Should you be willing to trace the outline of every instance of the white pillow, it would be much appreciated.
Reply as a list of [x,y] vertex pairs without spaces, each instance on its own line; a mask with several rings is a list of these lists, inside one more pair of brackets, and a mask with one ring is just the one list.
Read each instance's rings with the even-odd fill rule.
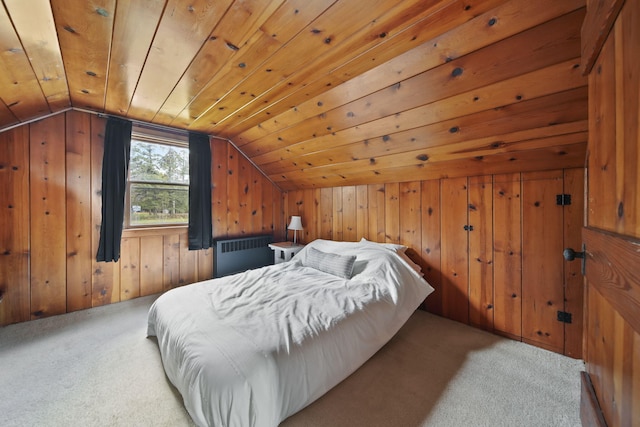
[[340,277],[347,279],[351,278],[356,257],[323,252],[312,247],[309,247],[307,251],[303,265]]
[[406,254],[403,250],[402,252],[396,252],[408,265],[422,277],[424,276],[424,275],[420,266],[412,261]]
[[380,243],[366,240],[364,237],[362,237],[360,243],[367,243],[369,244],[380,245],[395,252],[397,254],[415,271],[422,277],[424,276],[421,267],[412,261],[405,253],[408,247],[404,245],[391,243]]
[[403,253],[407,250],[407,246],[399,244],[389,243],[381,243],[370,241],[366,239],[363,237],[360,242],[363,243],[371,243],[375,244],[380,245],[386,248],[394,251],[398,253]]

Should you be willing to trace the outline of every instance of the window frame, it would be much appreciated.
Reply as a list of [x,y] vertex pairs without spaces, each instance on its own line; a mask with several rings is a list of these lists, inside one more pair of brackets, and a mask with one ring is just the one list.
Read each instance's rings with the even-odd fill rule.
[[[183,228],[188,227],[188,222],[181,222],[161,223],[134,225],[131,224],[131,186],[137,184],[167,185],[184,187],[189,188],[191,183],[170,183],[159,181],[131,180],[131,169],[129,166],[127,174],[125,197],[125,210],[123,230],[147,229],[176,227]],[[160,145],[183,148],[189,149],[188,134],[165,131],[138,126],[134,124],[132,129],[131,140],[133,140]]]

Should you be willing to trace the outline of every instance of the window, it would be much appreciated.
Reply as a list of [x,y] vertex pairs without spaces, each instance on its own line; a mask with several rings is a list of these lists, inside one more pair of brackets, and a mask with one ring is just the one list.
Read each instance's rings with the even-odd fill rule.
[[144,132],[134,128],[132,133],[128,181],[125,203],[125,228],[140,227],[178,225],[188,224],[189,192],[189,153],[187,137],[173,134],[165,135],[153,130],[152,134],[145,129]]

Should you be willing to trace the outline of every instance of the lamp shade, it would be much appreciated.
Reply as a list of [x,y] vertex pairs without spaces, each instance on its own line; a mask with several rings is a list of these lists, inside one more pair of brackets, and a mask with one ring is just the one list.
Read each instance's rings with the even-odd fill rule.
[[303,228],[300,216],[292,216],[291,219],[290,223],[288,227],[289,230],[302,230]]

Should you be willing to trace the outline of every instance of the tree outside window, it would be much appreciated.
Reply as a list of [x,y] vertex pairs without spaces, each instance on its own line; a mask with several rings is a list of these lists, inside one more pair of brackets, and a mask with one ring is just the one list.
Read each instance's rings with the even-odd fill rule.
[[127,200],[127,227],[188,224],[189,167],[189,151],[187,147],[141,140],[132,137]]

